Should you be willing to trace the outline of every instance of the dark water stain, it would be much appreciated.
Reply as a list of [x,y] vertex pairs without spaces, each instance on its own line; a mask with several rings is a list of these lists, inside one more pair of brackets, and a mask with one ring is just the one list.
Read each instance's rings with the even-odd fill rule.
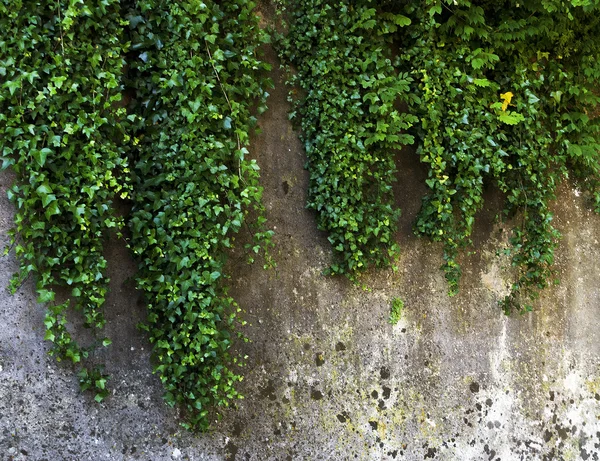
[[225,459],[228,461],[234,461],[238,453],[239,449],[239,447],[238,447],[230,441],[229,441],[225,447],[226,454]]
[[427,452],[424,457],[424,459],[435,459],[436,453],[437,453],[437,449],[435,448],[429,447],[431,448],[428,448]]
[[346,351],[346,347],[343,342],[338,342],[335,347],[336,352]]
[[321,391],[314,389],[312,389],[310,395],[312,400],[321,400],[323,397],[323,395]]
[[243,431],[245,427],[244,423],[242,421],[239,421],[235,422],[231,430],[231,435],[235,437],[239,437]]
[[276,393],[276,389],[273,381],[269,380],[266,386],[262,388],[261,392],[261,396],[264,398],[268,398],[272,401],[275,401],[277,398]]
[[556,430],[560,438],[564,440],[568,438],[569,436],[569,429],[557,424],[555,427]]

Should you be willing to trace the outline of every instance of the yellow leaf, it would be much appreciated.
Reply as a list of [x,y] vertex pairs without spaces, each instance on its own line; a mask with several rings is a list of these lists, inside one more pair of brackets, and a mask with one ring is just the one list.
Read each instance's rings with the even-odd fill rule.
[[514,96],[512,92],[507,92],[502,94],[501,93],[500,97],[503,101],[502,106],[502,110],[505,111],[507,110],[508,106],[510,103],[513,96]]

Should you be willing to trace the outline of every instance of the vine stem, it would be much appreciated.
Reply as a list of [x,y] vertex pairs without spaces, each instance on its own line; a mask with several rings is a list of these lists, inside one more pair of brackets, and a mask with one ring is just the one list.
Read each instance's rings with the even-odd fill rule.
[[61,5],[59,0],[58,5],[58,12],[60,27],[59,25],[60,36],[60,40],[63,57],[64,57],[65,52],[64,45],[64,40],[62,24]]
[[[218,82],[226,100],[228,106],[231,112],[232,117],[233,115],[233,110],[229,98],[221,81],[220,77],[216,68],[213,62],[213,58],[209,48],[207,40],[205,38],[205,44],[207,52],[209,56],[211,65]],[[238,151],[241,151],[241,142],[238,133],[234,130],[237,142]],[[241,174],[241,158],[238,161],[238,173],[240,180],[244,181]],[[233,124],[235,122],[232,120]]]

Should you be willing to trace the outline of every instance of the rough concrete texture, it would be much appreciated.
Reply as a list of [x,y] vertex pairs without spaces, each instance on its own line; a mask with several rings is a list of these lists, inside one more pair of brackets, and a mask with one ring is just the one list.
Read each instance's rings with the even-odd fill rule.
[[[397,203],[403,210],[398,237],[403,249],[398,272],[377,271],[363,278],[367,291],[342,279],[321,276],[331,257],[326,236],[316,231],[314,214],[304,209],[307,180],[302,146],[288,121],[286,96],[281,75],[276,71],[269,111],[260,118],[262,133],[255,137],[251,150],[261,165],[269,221],[276,231],[274,255],[279,268],[269,272],[244,264],[242,251],[231,256],[232,293],[246,312],[248,344],[240,345],[249,356],[241,389],[246,397],[236,410],[228,410],[210,434],[192,435],[179,427],[177,410],[164,406],[160,381],[151,371],[149,343],[136,326],[146,315],[130,280],[135,268],[122,241],[112,241],[107,248],[112,290],[107,302],[108,334],[114,342],[102,359],[112,377],[113,395],[101,404],[94,403],[91,395],[80,393],[74,373],[46,355],[48,347],[43,341],[43,307],[36,304],[32,282],[25,283],[16,296],[0,294],[0,459],[5,460],[357,460],[598,460],[600,456],[600,379],[598,329],[600,314],[600,217],[588,211],[582,195],[565,185],[555,206],[557,226],[564,235],[556,257],[560,285],[546,290],[532,314],[505,317],[496,305],[505,288],[506,260],[495,253],[506,241],[506,232],[493,221],[499,202],[492,192],[478,222],[474,253],[463,257],[462,292],[449,299],[441,271],[441,248],[413,237],[410,230],[423,194],[424,171],[410,151],[398,153]],[[0,225],[5,241],[13,211],[4,192],[13,179],[5,174],[0,179]],[[395,327],[386,323],[392,298],[399,296],[406,302],[402,318]],[[17,265],[11,254],[0,264],[0,286],[6,286]]]

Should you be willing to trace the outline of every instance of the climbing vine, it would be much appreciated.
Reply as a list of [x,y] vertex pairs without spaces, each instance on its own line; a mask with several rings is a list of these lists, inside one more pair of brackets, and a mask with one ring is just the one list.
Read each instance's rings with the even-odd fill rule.
[[494,182],[505,195],[505,216],[516,219],[511,238],[513,264],[518,272],[510,294],[501,302],[506,311],[531,308],[531,302],[552,278],[555,247],[559,234],[552,224],[550,201],[555,198],[556,184],[571,171],[593,189],[598,208],[599,137],[597,113],[598,97],[600,19],[588,2],[564,2],[539,0],[502,2],[438,1],[429,0],[408,3],[403,12],[412,19],[412,26],[400,31],[399,41],[405,45],[399,67],[401,72],[409,72],[413,80],[412,91],[417,97],[409,100],[410,111],[418,116],[418,154],[429,170],[428,191],[415,226],[418,233],[444,243],[445,271],[452,295],[457,291],[460,272],[457,256],[460,248],[470,244],[476,213],[481,209],[485,185]]
[[[34,273],[39,303],[47,303],[45,339],[52,342],[51,353],[59,360],[69,360],[76,364],[91,362],[80,370],[81,387],[95,389],[97,401],[106,397],[106,377],[91,359],[95,347],[111,343],[99,334],[104,325],[103,306],[108,284],[103,244],[110,231],[121,228],[121,219],[113,213],[112,202],[116,195],[128,196],[128,172],[124,146],[126,142],[124,109],[120,108],[123,55],[128,48],[123,36],[123,24],[118,0],[106,0],[100,4],[89,1],[65,1],[27,2],[8,0],[0,4],[0,118],[2,169],[12,166],[17,180],[7,193],[16,207],[15,227],[12,233],[12,242],[21,268],[11,282],[11,290],[15,292],[30,275]],[[93,343],[85,346],[76,342],[67,328],[67,313],[73,309],[82,313],[84,326],[93,330]],[[55,299],[58,287],[67,288],[68,296],[62,302]]]
[[235,369],[241,358],[230,352],[239,309],[223,284],[226,256],[234,244],[234,235],[241,229],[250,210],[259,217],[254,226],[255,241],[250,250],[253,254],[268,244],[272,232],[262,229],[263,222],[258,167],[247,151],[249,134],[256,121],[251,111],[258,101],[258,112],[263,111],[270,81],[262,76],[270,67],[259,59],[259,48],[267,39],[259,28],[253,2],[241,0],[223,2],[213,1],[166,2],[147,0],[137,2],[137,8],[129,17],[133,33],[131,63],[137,103],[134,111],[140,115],[135,142],[137,146],[134,168],[134,207],[129,224],[132,250],[139,260],[138,286],[145,294],[149,312],[146,328],[154,348],[155,369],[166,389],[165,400],[170,405],[179,404],[186,413],[186,428],[203,430],[208,428],[211,409],[229,405],[232,400],[242,398],[235,387],[242,378]]
[[291,92],[295,103],[291,118],[299,121],[308,160],[307,165],[310,175],[308,208],[316,210],[319,229],[326,231],[337,258],[329,269],[330,273],[351,275],[372,266],[388,266],[397,255],[399,248],[393,239],[400,211],[394,207],[392,189],[396,171],[394,159],[395,151],[413,142],[412,136],[403,132],[417,120],[413,115],[400,113],[396,103],[410,99],[408,92],[411,79],[406,72],[397,76],[390,59],[389,42],[390,34],[410,22],[405,16],[392,14],[377,15],[376,2],[367,0],[355,2],[335,0],[304,0],[287,2],[288,32],[280,43],[280,57],[296,71],[288,82],[298,87]]
[[[461,248],[470,245],[476,214],[482,208],[484,187],[494,183],[506,196],[504,216],[513,220],[510,252],[517,277],[502,304],[506,311],[531,309],[531,302],[553,277],[554,252],[559,234],[552,224],[551,204],[559,181],[570,173],[592,192],[597,209],[600,202],[598,183],[598,59],[598,1],[535,0],[506,2],[455,0],[427,0],[406,2],[307,0],[286,3],[289,31],[282,41],[281,56],[297,71],[289,81],[300,89],[291,118],[300,118],[310,174],[308,207],[318,211],[318,228],[327,231],[338,260],[329,268],[331,273],[346,273],[388,263],[398,249],[392,238],[398,211],[391,206],[391,186],[394,170],[392,151],[412,142],[411,134],[417,135],[418,156],[428,166],[427,193],[415,225],[416,233],[444,243],[444,266],[450,294],[457,293],[461,271],[457,259]],[[392,67],[389,50],[392,37],[398,56]],[[394,101],[406,102],[409,115],[397,111]]]
[[[248,0],[161,2],[157,0],[90,2],[86,0],[6,1],[0,5],[0,141],[2,169],[12,167],[17,180],[7,193],[17,208],[11,239],[20,267],[10,285],[13,292],[33,273],[39,302],[47,305],[45,337],[57,359],[79,364],[81,388],[95,390],[98,402],[107,395],[106,376],[93,358],[94,348],[111,344],[101,333],[104,324],[103,305],[108,286],[103,244],[109,233],[122,230],[124,220],[114,213],[113,200],[132,197],[133,209],[128,219],[130,246],[139,261],[138,284],[148,303],[147,331],[154,348],[155,369],[165,387],[167,404],[183,407],[188,429],[208,429],[211,413],[241,397],[237,390],[239,355],[230,350],[237,331],[239,307],[227,293],[225,263],[239,230],[247,224],[254,238],[247,248],[252,255],[268,247],[272,233],[265,229],[258,166],[248,153],[249,135],[265,105],[271,83],[264,75],[270,67],[260,59],[260,48],[268,39],[259,27],[254,3]],[[459,249],[470,245],[476,214],[482,208],[485,186],[495,184],[505,196],[504,216],[514,223],[510,240],[512,259],[517,275],[509,295],[501,302],[506,311],[530,309],[531,302],[553,277],[554,252],[559,235],[553,226],[550,205],[560,181],[570,175],[589,191],[596,210],[600,211],[598,87],[600,19],[597,0],[524,0],[510,1],[427,0],[400,2],[385,0],[291,0],[286,3],[287,33],[279,42],[280,55],[290,69],[294,119],[300,123],[310,173],[308,207],[316,211],[319,229],[326,231],[336,257],[328,272],[353,276],[371,266],[388,266],[399,253],[394,238],[399,211],[393,206],[394,152],[417,139],[417,154],[428,169],[427,193],[415,225],[416,232],[444,244],[445,271],[451,295],[459,290]],[[85,345],[74,339],[66,321],[70,310],[79,311],[93,338]],[[394,300],[391,322],[398,321],[402,305]],[[130,105],[122,102],[125,81]]]

